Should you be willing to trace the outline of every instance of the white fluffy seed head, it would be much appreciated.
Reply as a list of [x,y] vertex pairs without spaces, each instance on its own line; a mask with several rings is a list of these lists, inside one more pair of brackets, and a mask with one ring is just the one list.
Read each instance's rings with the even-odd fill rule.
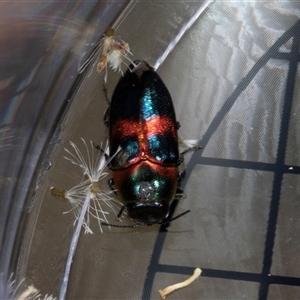
[[[72,151],[65,149],[69,156],[65,158],[73,164],[78,166],[83,173],[85,179],[65,192],[65,198],[72,204],[72,209],[68,212],[73,211],[76,219],[75,222],[79,220],[84,202],[87,196],[89,197],[89,203],[86,215],[82,226],[85,228],[85,233],[94,233],[90,227],[90,217],[95,218],[98,222],[100,230],[102,233],[101,222],[109,223],[107,218],[110,209],[116,216],[122,205],[116,200],[112,196],[113,191],[109,190],[107,191],[100,188],[100,182],[109,174],[105,170],[112,157],[108,161],[104,155],[108,152],[109,146],[108,141],[102,151],[95,148],[94,144],[90,141],[90,148],[83,138],[82,141],[86,150],[82,153],[75,143],[69,142],[73,149]],[[100,147],[102,150],[102,143]]]

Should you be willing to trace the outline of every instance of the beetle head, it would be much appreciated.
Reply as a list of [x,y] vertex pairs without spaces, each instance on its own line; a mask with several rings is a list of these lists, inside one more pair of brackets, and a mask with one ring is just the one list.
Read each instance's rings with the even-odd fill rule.
[[136,185],[136,191],[135,193],[137,197],[140,201],[148,201],[152,200],[156,189],[154,184],[152,182],[146,181],[142,181]]
[[145,61],[136,60],[133,65],[132,63],[129,67],[129,68],[131,72],[136,74],[139,78],[145,71],[154,71],[154,68],[151,66]]
[[143,223],[147,225],[151,225],[153,224],[160,223],[169,216],[169,206],[168,204],[155,201],[151,201],[147,202],[146,201],[142,201],[140,202],[133,202],[129,203],[126,207],[128,216],[133,220],[138,223]]
[[128,203],[126,207],[128,215],[133,220],[138,223],[143,223],[147,225],[159,223],[163,221],[167,217],[169,213],[169,205],[157,200],[153,200],[156,190],[154,183],[149,181],[142,181],[136,184],[135,193],[138,201]]

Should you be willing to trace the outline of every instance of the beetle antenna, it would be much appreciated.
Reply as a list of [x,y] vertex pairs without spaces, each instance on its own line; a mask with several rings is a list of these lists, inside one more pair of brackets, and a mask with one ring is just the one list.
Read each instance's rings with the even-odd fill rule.
[[109,106],[110,104],[110,102],[108,94],[108,89],[106,83],[103,84],[103,89],[107,103],[108,103]]
[[167,224],[181,217],[190,212],[190,210],[186,210],[185,212],[181,213],[178,215],[168,220],[164,221],[161,223],[158,224],[162,225]]
[[104,222],[101,222],[101,225],[106,226],[114,227],[123,228],[135,228],[141,225],[143,224],[137,223],[133,225],[124,225],[112,224]]
[[[153,224],[146,224],[136,223],[132,225],[124,225],[112,224],[104,222],[101,222],[101,225],[106,226],[122,228],[135,228],[139,226],[148,226],[155,225],[155,223]],[[156,223],[156,224],[163,225],[167,224],[181,217],[190,212],[190,210],[188,210],[170,219],[160,223]],[[123,207],[118,215],[118,216],[121,214],[124,209]]]

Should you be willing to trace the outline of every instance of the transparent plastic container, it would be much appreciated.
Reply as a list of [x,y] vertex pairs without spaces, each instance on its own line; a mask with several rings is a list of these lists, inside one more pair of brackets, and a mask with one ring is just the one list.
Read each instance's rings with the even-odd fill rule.
[[[188,278],[198,266],[203,272],[193,284],[170,295],[168,299],[256,299],[296,299],[300,289],[299,267],[297,261],[300,228],[298,220],[300,159],[299,150],[299,58],[300,6],[298,2],[192,2],[188,1],[56,2],[11,2],[0,3],[1,26],[0,33],[1,70],[0,169],[0,299],[15,299],[31,284],[39,290],[41,300],[46,294],[63,299],[61,292],[71,240],[76,228],[76,220],[69,201],[52,196],[50,188],[55,187],[69,190],[84,179],[83,170],[65,158],[75,151],[69,141],[73,142],[88,161],[86,145],[91,153],[98,154],[90,141],[98,145],[107,143],[108,131],[104,123],[104,115],[108,105],[103,87],[105,72],[98,73],[96,69],[100,51],[97,47],[107,29],[113,27],[119,37],[130,45],[131,59],[143,59],[154,67],[170,91],[180,125],[179,134],[182,140],[195,140],[202,149],[185,156],[186,176],[181,185],[186,195],[176,203],[176,215],[190,208],[190,213],[166,226],[127,228],[102,227],[102,233],[96,218],[90,217],[91,234],[80,233],[66,286],[66,299],[159,299],[158,290]],[[107,69],[107,89],[109,99],[122,73]],[[107,192],[109,175],[99,183],[102,190]],[[107,206],[109,223],[116,223],[113,211]],[[125,214],[121,221],[125,226],[133,223]]]

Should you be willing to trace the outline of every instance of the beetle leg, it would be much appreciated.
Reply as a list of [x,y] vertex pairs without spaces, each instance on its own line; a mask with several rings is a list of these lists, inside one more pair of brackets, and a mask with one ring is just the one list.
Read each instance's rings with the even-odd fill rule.
[[93,146],[98,150],[104,152],[102,148],[97,144],[96,145],[93,141]]
[[115,191],[114,184],[114,180],[115,179],[111,178],[108,180],[108,184],[112,191]]
[[107,105],[110,105],[110,101],[108,95],[108,91],[106,83],[103,84],[103,89],[107,103],[109,104]]
[[185,176],[186,173],[185,170],[182,172],[178,172],[178,185],[180,185],[180,184],[183,180]]
[[107,108],[104,114],[104,123],[106,127],[109,127],[109,110],[110,112],[109,108]]
[[110,101],[108,95],[108,91],[106,83],[103,84],[103,89],[106,100],[109,106],[106,110],[104,114],[104,123],[108,128],[109,126],[109,113]]
[[177,130],[181,127],[181,125],[179,121],[178,121],[176,122]]
[[122,206],[122,207],[119,212],[116,218],[116,220],[120,220],[120,218],[125,208],[125,206]]
[[114,187],[114,179],[112,178],[108,180],[108,184],[111,190],[117,195],[116,189]]
[[175,192],[175,197],[176,199],[181,198],[185,197],[184,196],[184,191],[181,189],[177,187],[176,194]]
[[[112,178],[108,180],[108,184],[112,191],[117,195],[117,193],[114,187],[114,179]],[[120,220],[120,216],[121,217],[123,212],[125,208],[125,206],[122,206],[122,207],[119,212],[115,220],[118,220],[116,221]]]
[[181,158],[182,157],[187,153],[193,151],[197,151],[201,149],[203,147],[197,146],[193,147],[191,147],[187,149],[181,153],[180,154]]
[[180,152],[178,164],[179,166],[182,162],[183,164],[184,159],[184,155],[189,152],[192,151],[197,151],[201,149],[201,147],[199,146],[194,146],[196,147],[191,147],[187,149],[181,153]]
[[96,145],[93,141],[93,145],[97,150],[101,151],[104,155],[106,160],[110,159],[109,158],[109,155],[102,149],[104,148],[101,148],[97,143]]

